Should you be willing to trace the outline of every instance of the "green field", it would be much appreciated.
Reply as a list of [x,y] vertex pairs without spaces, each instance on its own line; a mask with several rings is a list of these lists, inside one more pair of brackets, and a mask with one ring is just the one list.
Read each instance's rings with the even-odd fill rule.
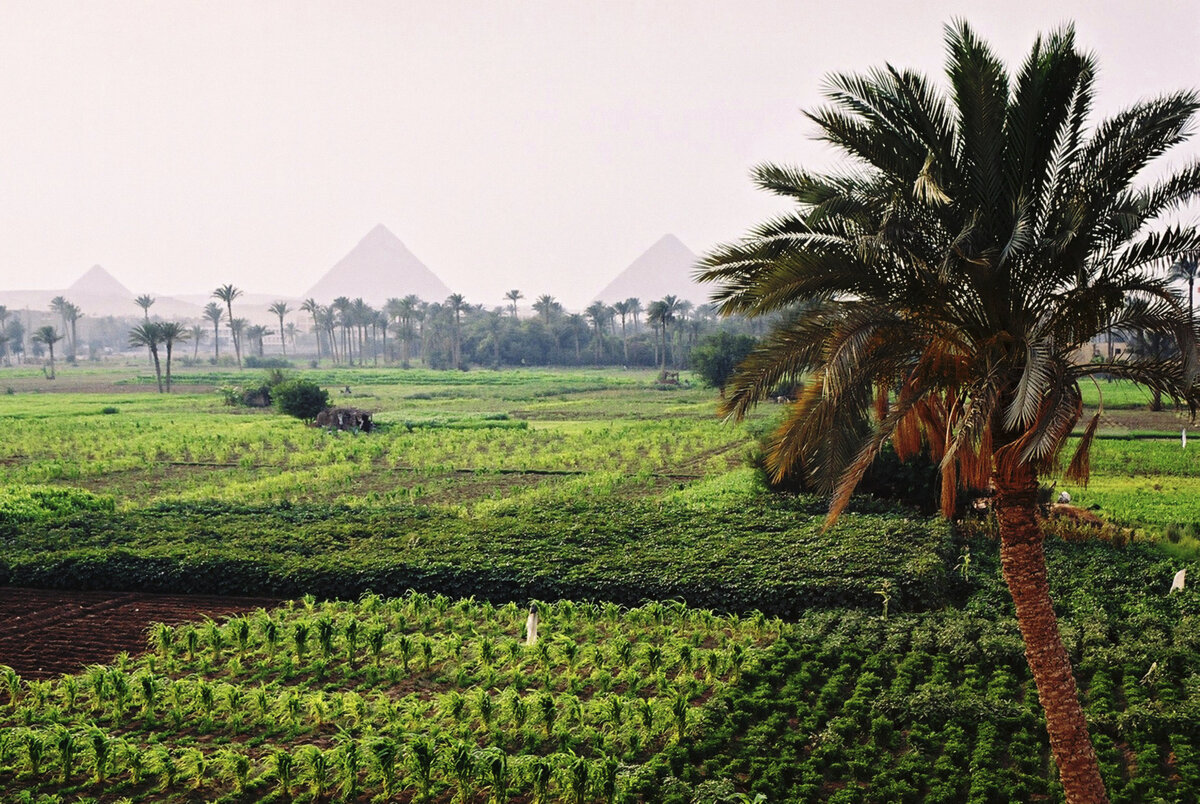
[[[278,595],[299,599],[279,610],[153,632],[150,653],[47,683],[9,678],[0,695],[0,785],[26,801],[366,801],[396,790],[403,801],[719,801],[761,793],[770,801],[1060,801],[1041,719],[986,522],[962,531],[882,501],[860,499],[833,529],[823,530],[824,500],[771,494],[748,462],[780,409],[767,404],[742,425],[717,420],[715,393],[692,383],[665,391],[639,371],[304,371],[331,390],[335,402],[373,410],[380,425],[374,433],[329,433],[267,410],[226,406],[218,388],[260,381],[261,372],[182,372],[175,395],[150,394],[144,367],[125,370],[65,369],[59,386],[27,373],[0,374],[0,421],[5,490],[0,500],[0,580],[16,585]],[[1164,594],[1176,569],[1200,573],[1192,545],[1200,464],[1174,440],[1133,435],[1178,432],[1176,414],[1135,411],[1138,388],[1102,383],[1106,407],[1121,399],[1093,449],[1093,482],[1071,496],[1154,544],[1049,543],[1053,592],[1114,801],[1194,801],[1200,786],[1200,594]],[[544,640],[527,649],[519,642],[527,601],[542,600]]]

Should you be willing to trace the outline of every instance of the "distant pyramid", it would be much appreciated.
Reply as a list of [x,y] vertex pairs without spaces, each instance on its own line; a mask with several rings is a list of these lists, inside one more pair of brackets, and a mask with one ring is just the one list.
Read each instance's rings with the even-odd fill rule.
[[66,290],[64,294],[68,299],[84,296],[108,298],[120,298],[132,301],[135,295],[124,286],[105,269],[98,264],[93,266],[71,285]]
[[710,290],[696,282],[692,275],[700,259],[674,235],[666,234],[625,269],[592,299],[611,303],[633,297],[639,298],[644,306],[669,294],[699,304],[707,302]]
[[381,224],[375,227],[344,257],[303,295],[325,304],[342,295],[352,299],[359,297],[374,305],[381,305],[389,298],[414,294],[428,302],[440,302],[451,294],[451,290],[390,231]]

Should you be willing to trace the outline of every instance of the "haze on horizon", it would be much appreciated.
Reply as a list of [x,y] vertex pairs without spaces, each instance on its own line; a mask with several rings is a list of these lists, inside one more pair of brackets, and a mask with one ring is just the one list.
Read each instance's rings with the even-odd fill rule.
[[[941,77],[943,24],[965,10],[961,2],[884,5],[856,0],[838,5],[783,3],[519,3],[54,2],[6,5],[0,37],[0,220],[0,289],[64,288],[98,262],[136,292],[203,293],[231,281],[251,292],[296,295],[307,289],[375,225],[383,223],[447,284],[473,301],[497,306],[509,287],[579,306],[667,232],[700,253],[784,208],[748,181],[749,167],[763,161],[825,166],[830,156],[800,112],[818,105],[825,75],[893,64]],[[1100,66],[1097,119],[1146,96],[1200,86],[1200,16],[1191,2],[1018,2],[974,3],[965,17],[1014,69],[1037,35],[1073,20],[1080,44],[1096,53]],[[1173,163],[1200,152],[1194,139],[1171,156]]]

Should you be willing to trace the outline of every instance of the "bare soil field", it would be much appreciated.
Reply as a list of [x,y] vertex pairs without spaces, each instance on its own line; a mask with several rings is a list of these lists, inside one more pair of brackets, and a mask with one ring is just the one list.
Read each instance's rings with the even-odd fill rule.
[[76,671],[90,664],[107,663],[119,652],[139,653],[145,649],[147,629],[153,621],[174,624],[199,619],[206,615],[214,618],[275,605],[278,600],[266,598],[205,596],[174,596],[135,593],[83,592],[0,587],[0,664],[10,665],[24,678],[42,679]]

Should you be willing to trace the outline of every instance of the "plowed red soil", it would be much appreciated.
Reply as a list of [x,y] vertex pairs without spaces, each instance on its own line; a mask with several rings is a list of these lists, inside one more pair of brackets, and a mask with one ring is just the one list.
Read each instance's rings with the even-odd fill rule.
[[0,664],[10,665],[24,678],[40,679],[77,671],[90,664],[107,663],[119,652],[139,653],[147,648],[147,628],[154,622],[175,624],[207,616],[215,618],[275,605],[280,601],[266,598],[205,596],[175,596],[135,593],[79,592],[0,587]]

